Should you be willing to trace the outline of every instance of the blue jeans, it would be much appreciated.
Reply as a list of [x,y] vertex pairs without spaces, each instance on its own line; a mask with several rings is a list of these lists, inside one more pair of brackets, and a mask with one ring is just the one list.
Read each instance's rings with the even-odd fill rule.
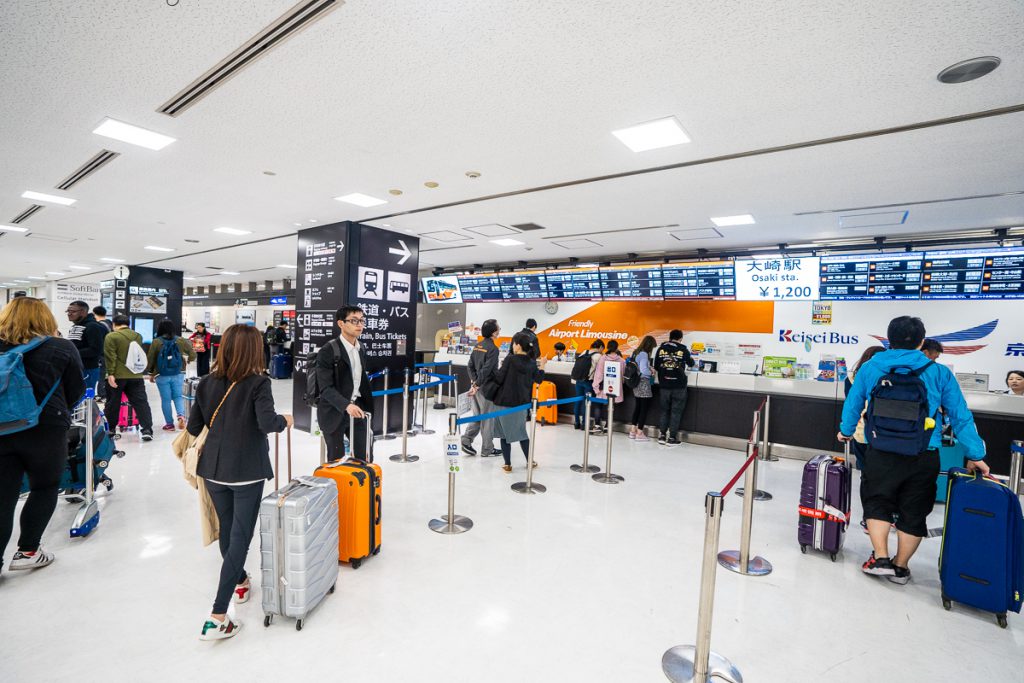
[[175,375],[161,375],[156,377],[156,384],[160,394],[165,424],[174,424],[175,414],[185,416],[184,400],[182,392],[183,386],[183,372]]
[[83,376],[85,383],[87,389],[91,388],[95,390],[100,379],[100,367],[90,369],[83,370]]
[[[576,396],[584,396],[588,393],[594,394],[591,380],[578,380],[575,385],[576,391]],[[583,424],[585,405],[585,401],[580,401],[574,404],[574,424],[582,426]]]

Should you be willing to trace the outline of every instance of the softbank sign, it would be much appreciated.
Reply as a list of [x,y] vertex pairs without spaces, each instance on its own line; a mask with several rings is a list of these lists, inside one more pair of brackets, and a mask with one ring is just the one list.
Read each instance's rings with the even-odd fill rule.
[[805,344],[813,343],[826,344],[855,345],[859,343],[859,337],[856,335],[847,335],[832,331],[828,332],[816,332],[810,333],[802,331],[796,331],[789,329],[779,329],[778,341]]

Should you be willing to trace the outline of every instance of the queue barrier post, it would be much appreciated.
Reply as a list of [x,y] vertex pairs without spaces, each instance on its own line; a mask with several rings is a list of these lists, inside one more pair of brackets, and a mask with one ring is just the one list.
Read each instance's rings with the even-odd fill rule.
[[389,461],[404,463],[419,461],[419,456],[408,454],[408,439],[410,435],[409,424],[409,414],[410,392],[409,390],[410,372],[407,367],[404,374],[402,413],[402,429],[401,433],[402,443],[402,448],[401,453],[393,455],[389,457]]
[[770,426],[771,396],[766,395],[763,410],[763,426],[761,442],[761,448],[759,457],[763,461],[778,461],[778,456],[771,455]]
[[95,388],[87,388],[85,396],[85,440],[86,448],[84,500],[76,514],[68,534],[73,538],[88,536],[99,522],[100,512],[95,500],[95,463],[94,459],[95,403]]
[[[435,402],[433,405],[433,409],[440,410],[447,408],[444,398],[445,393],[447,390],[444,384],[438,385],[435,397]],[[446,363],[448,366],[448,371],[445,373],[451,375],[451,362],[450,360]]]
[[524,482],[518,482],[512,485],[511,489],[518,493],[530,495],[538,493],[543,493],[547,490],[545,486],[533,482],[534,458],[536,439],[537,415],[537,406],[538,402],[535,396],[531,402],[530,446],[529,444],[527,463],[527,480]]
[[724,498],[720,492],[708,492],[705,499],[706,519],[698,614],[696,645],[682,645],[671,648],[664,653],[662,659],[662,669],[667,678],[674,683],[707,683],[712,676],[720,678],[731,683],[742,683],[742,675],[729,660],[710,650],[716,573],[716,556],[720,534],[721,518],[724,506]]
[[[429,388],[425,387],[420,389],[421,395],[420,423],[417,430],[419,434],[430,435],[435,433],[435,430],[427,428],[426,422],[428,411],[428,402]],[[429,371],[425,369],[420,373],[420,382],[423,384],[429,384],[431,379],[431,375]]]
[[1011,445],[1010,477],[1009,486],[1015,495],[1020,495],[1021,489],[1022,463],[1024,460],[1024,441],[1018,440],[1014,440]]
[[[455,487],[455,472],[449,468],[448,477],[448,510],[446,515],[430,520],[428,525],[431,530],[443,534],[461,534],[473,528],[473,522],[470,518],[455,514],[454,509]],[[457,435],[457,413],[452,412],[449,416],[449,424],[448,433],[445,439],[446,460],[450,448],[454,444],[454,453],[458,455],[459,442]]]
[[[753,515],[753,506],[756,496],[744,496],[740,544],[739,550],[727,550],[718,554],[718,563],[731,571],[744,575],[763,576],[771,573],[772,569],[771,563],[763,557],[757,556],[751,558],[750,549]],[[758,459],[759,461],[757,430],[759,413],[755,412],[754,436],[748,441],[747,452],[749,462],[746,468],[744,482],[747,490],[756,491]]]
[[623,476],[611,473],[614,416],[615,394],[607,393],[607,423],[606,464],[605,471],[597,473],[592,475],[592,479],[597,482],[608,484],[617,484],[625,480]]
[[384,382],[383,411],[382,413],[383,429],[382,435],[378,438],[385,440],[392,440],[398,437],[397,435],[389,433],[389,403],[390,395],[387,393],[389,388],[389,378],[390,372],[388,368],[384,368]]
[[570,466],[571,471],[582,473],[592,473],[599,472],[600,468],[595,465],[590,465],[588,460],[589,456],[590,422],[591,424],[591,393],[587,392],[585,396],[584,421],[583,464],[574,464]]
[[[749,447],[752,443],[756,448],[759,443],[767,445],[767,411],[770,406],[770,396],[766,396],[761,406],[754,413],[752,434],[748,444],[748,457],[751,452]],[[773,499],[773,495],[766,491],[755,488],[753,498],[756,501],[768,501]],[[747,480],[745,476],[743,487],[739,487],[735,489],[735,496],[744,497],[748,489]],[[767,460],[767,458],[763,457],[763,453],[758,448],[758,459],[763,460]],[[765,416],[764,422],[761,418],[762,412]],[[756,467],[756,462],[752,467]]]

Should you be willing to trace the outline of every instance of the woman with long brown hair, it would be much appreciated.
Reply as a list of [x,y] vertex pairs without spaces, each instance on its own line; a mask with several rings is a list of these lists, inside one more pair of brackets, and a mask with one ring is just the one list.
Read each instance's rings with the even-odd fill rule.
[[646,420],[650,404],[653,398],[651,361],[656,345],[655,337],[647,334],[633,353],[631,359],[636,362],[640,372],[640,381],[633,390],[634,398],[634,407],[629,435],[629,438],[638,441],[649,441],[645,431]]
[[[28,477],[30,492],[20,517],[20,534],[17,551],[10,564],[10,570],[34,569],[48,565],[55,557],[41,548],[40,541],[56,506],[59,484],[68,458],[67,433],[71,423],[70,413],[85,393],[84,371],[78,351],[70,341],[56,337],[57,324],[47,305],[38,299],[20,296],[7,304],[0,313],[0,365],[6,373],[0,406],[0,563],[13,530],[14,515],[24,476]],[[17,401],[19,384],[13,381],[19,355],[32,395],[22,395],[26,402]]]
[[201,640],[217,640],[234,636],[243,624],[227,615],[228,605],[232,598],[239,604],[248,601],[251,586],[244,564],[255,529],[265,481],[273,477],[267,434],[283,431],[293,425],[292,416],[276,414],[269,378],[264,373],[262,336],[255,328],[236,323],[225,331],[212,373],[203,378],[198,386],[187,429],[192,436],[199,436],[205,427],[208,433],[197,467],[197,475],[203,479],[215,507],[220,526],[219,543],[223,560],[218,587],[211,615],[204,623],[200,636]]

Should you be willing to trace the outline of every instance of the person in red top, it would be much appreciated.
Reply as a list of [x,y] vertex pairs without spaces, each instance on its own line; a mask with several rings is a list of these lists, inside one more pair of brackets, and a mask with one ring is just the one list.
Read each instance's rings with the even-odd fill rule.
[[212,335],[207,331],[204,323],[200,322],[196,324],[195,332],[191,335],[190,340],[197,357],[197,376],[202,377],[210,374],[210,362],[212,350]]

